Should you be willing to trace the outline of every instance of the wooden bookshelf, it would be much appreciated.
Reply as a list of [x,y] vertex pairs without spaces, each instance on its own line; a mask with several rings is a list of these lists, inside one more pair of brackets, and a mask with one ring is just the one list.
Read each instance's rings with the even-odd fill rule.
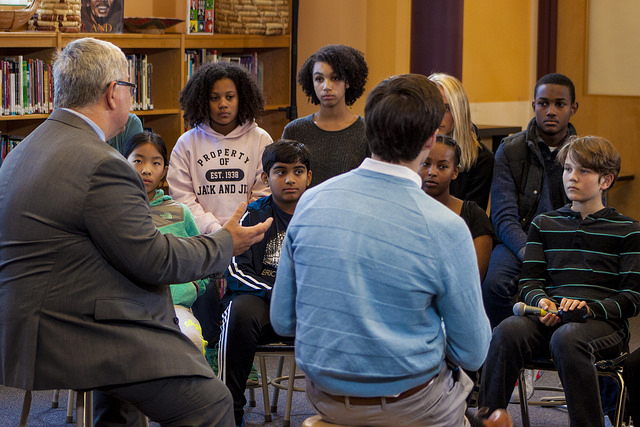
[[[109,41],[120,47],[126,54],[145,53],[153,65],[152,87],[154,110],[133,111],[143,120],[144,125],[161,134],[171,149],[185,128],[178,100],[179,93],[186,82],[185,49],[214,49],[225,54],[257,53],[264,70],[264,92],[266,103],[265,113],[258,120],[260,125],[268,131],[274,140],[280,138],[283,129],[288,121],[284,110],[288,107],[290,98],[290,36],[226,35],[222,34],[204,35],[164,34],[112,34],[82,33],[78,34],[34,32],[0,32],[0,57],[13,57],[21,55],[25,58],[37,58],[50,62],[56,51],[73,40],[84,37],[94,37]],[[25,136],[36,128],[49,115],[43,114],[0,116],[0,131],[4,134]]]
[[[289,106],[290,96],[289,76],[290,72],[290,35],[272,36],[240,35],[214,34],[209,36],[199,35],[184,35],[184,49],[215,49],[220,54],[247,54],[258,53],[258,59],[263,65],[264,70],[263,83],[263,92],[265,99],[265,109],[263,115],[258,120],[259,125],[269,132],[274,141],[280,138],[283,130],[288,121],[284,110]],[[181,75],[186,79],[186,68]]]

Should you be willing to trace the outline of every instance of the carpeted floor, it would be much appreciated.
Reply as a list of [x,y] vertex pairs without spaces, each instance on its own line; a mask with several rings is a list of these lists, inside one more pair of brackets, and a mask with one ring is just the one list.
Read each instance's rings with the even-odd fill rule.
[[[33,427],[40,426],[62,427],[69,425],[65,423],[66,414],[67,391],[60,392],[60,399],[59,408],[55,409],[50,408],[52,392],[48,391],[33,392],[33,402],[28,425]],[[24,391],[0,386],[0,426],[18,426]],[[279,403],[277,412],[273,414],[273,420],[269,423],[264,423],[264,412],[262,394],[259,388],[255,390],[256,406],[245,408],[245,423],[246,427],[268,426],[275,427],[283,425],[286,392],[281,391]],[[532,426],[555,426],[559,427],[568,426],[567,414],[565,409],[530,407]],[[293,398],[291,421],[291,427],[299,427],[305,419],[316,414],[303,393],[295,392]],[[559,385],[558,375],[553,372],[546,372],[535,385]],[[508,409],[514,420],[516,426],[522,425],[519,406],[511,404]],[[548,392],[536,391],[534,395],[535,399],[552,394]],[[269,372],[275,372],[275,363],[269,363]],[[296,385],[303,385],[303,381],[297,381]],[[150,423],[152,427],[158,425],[154,423]]]
[[[59,408],[51,409],[51,404],[52,391],[33,392],[33,401],[28,426],[44,426],[59,427],[68,426],[65,422],[66,415],[67,391],[60,392],[60,399]],[[262,393],[259,389],[255,389],[256,406],[245,408],[245,427],[267,426],[271,427],[282,426],[286,399],[286,391],[280,391],[278,410],[274,413],[272,422],[265,424]],[[18,426],[24,392],[16,389],[0,386],[0,427]],[[531,427],[561,427],[568,426],[567,413],[565,409],[536,407],[531,406],[530,411]],[[305,419],[314,415],[314,410],[307,401],[304,393],[295,392],[293,396],[291,419],[291,427],[300,427]],[[631,350],[640,346],[640,318],[635,318],[630,322],[632,331]],[[546,372],[536,383],[536,385],[556,386],[560,384],[557,374],[553,372]],[[519,405],[510,404],[507,411],[512,415],[516,426],[521,426],[520,411]],[[267,369],[270,375],[275,374],[277,358],[270,356],[267,360]],[[534,400],[553,394],[545,391],[535,391]],[[297,380],[296,386],[304,386],[304,380]],[[154,422],[151,427],[158,426]],[[288,367],[285,362],[285,372]],[[274,393],[270,389],[270,396]]]

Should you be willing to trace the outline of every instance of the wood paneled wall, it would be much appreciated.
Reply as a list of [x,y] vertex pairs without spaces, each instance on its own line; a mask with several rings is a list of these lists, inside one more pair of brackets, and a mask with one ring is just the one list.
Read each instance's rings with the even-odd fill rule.
[[[579,108],[572,121],[580,135],[597,135],[609,139],[620,152],[622,159],[622,175],[635,175],[635,180],[618,182],[610,191],[608,203],[625,214],[640,220],[640,150],[638,146],[640,135],[640,97],[624,96],[589,95],[587,89],[588,0],[559,0],[558,7],[557,71],[571,77],[576,87],[576,95]],[[620,55],[628,54],[624,46],[610,46],[611,49],[618,49]],[[610,78],[616,78],[615,66],[612,66]]]

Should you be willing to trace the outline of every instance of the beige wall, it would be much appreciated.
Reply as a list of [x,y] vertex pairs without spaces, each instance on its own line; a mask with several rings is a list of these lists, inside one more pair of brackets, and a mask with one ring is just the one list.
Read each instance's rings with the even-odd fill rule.
[[[124,2],[124,17],[159,17],[176,18],[185,20],[186,16],[187,0],[128,0]],[[171,32],[186,32],[186,24],[182,23],[171,28]]]
[[[392,75],[409,72],[410,26],[410,0],[300,0],[298,39],[298,68],[314,51],[327,44],[346,44],[363,52],[369,68],[369,76],[365,94],[351,107],[356,114],[363,115],[364,105],[368,91],[385,78]],[[314,113],[318,107],[310,104],[298,86],[297,96],[299,117]]]
[[[531,105],[531,93],[535,79],[536,23],[537,0],[497,0],[490,2],[482,0],[465,0],[463,44],[463,81],[472,104],[472,118],[476,123],[525,126],[532,116]],[[410,44],[411,0],[300,0],[299,50],[298,66],[312,53],[324,44],[335,43],[347,44],[363,51],[370,69],[370,74],[367,89],[371,89],[381,80],[391,75],[408,72],[410,65]],[[298,104],[299,117],[313,112],[318,108],[309,104],[298,88]],[[366,93],[353,107],[354,112],[362,114]],[[322,19],[324,14],[330,14],[332,19]]]
[[[609,204],[624,213],[635,218],[640,218],[640,199],[636,196],[640,185],[640,151],[637,146],[640,135],[640,98],[631,96],[589,95],[587,89],[587,76],[588,24],[589,15],[588,10],[589,0],[559,0],[559,6],[557,66],[558,71],[571,77],[576,87],[576,96],[580,107],[572,120],[580,135],[598,135],[609,139],[622,154],[622,174],[635,175],[634,181],[618,182],[610,192]],[[623,57],[629,54],[629,46],[625,44],[607,46],[612,50],[617,52],[616,56]],[[612,64],[610,78],[616,78],[616,65]]]
[[472,120],[479,124],[509,125],[526,126],[532,115],[531,101],[533,88],[535,81],[535,69],[537,6],[537,0],[494,0],[490,2],[482,0],[465,0],[464,5],[463,72],[462,80],[471,103]]

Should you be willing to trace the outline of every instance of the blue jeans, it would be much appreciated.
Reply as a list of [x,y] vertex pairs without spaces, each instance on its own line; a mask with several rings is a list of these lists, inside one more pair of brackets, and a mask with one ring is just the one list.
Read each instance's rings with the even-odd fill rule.
[[505,245],[501,243],[493,249],[486,276],[482,283],[482,292],[485,311],[490,321],[492,329],[499,325],[505,318],[510,317],[513,313],[513,305],[516,301],[517,285],[514,280],[520,272],[522,263],[516,255]]
[[596,370],[594,364],[596,360],[617,357],[625,347],[628,339],[628,333],[624,322],[609,321],[588,319],[586,323],[567,323],[554,327],[545,326],[535,317],[522,317],[512,316],[504,321],[495,329],[486,361],[483,370],[480,392],[480,406],[487,406],[490,414],[495,409],[506,407],[521,369],[528,360],[552,357],[565,392],[570,421],[570,425],[585,427],[594,426],[604,426],[604,418]]

